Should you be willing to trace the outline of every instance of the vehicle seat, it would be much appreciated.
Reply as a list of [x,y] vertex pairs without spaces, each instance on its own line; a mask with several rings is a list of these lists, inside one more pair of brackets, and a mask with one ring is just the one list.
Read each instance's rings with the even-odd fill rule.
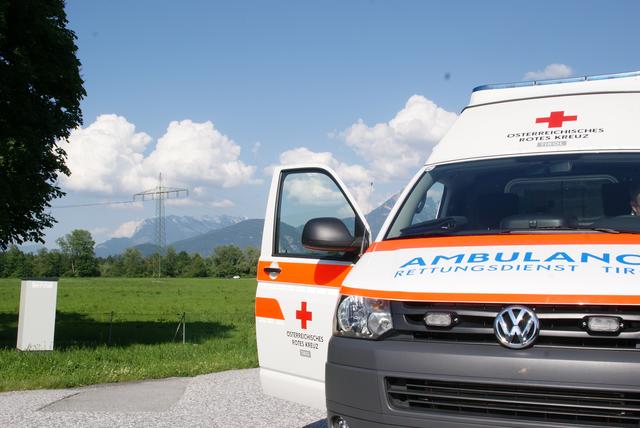
[[519,199],[518,195],[511,193],[493,193],[489,194],[480,195],[474,199],[473,214],[473,223],[476,229],[494,229],[498,228],[502,219],[514,215],[518,213],[519,205]]

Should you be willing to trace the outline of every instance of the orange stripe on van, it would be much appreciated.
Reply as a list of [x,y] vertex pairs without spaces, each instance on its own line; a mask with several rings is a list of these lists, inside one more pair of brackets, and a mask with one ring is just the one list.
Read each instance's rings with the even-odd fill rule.
[[575,234],[525,234],[491,235],[414,238],[388,240],[374,243],[369,247],[368,252],[385,251],[390,251],[402,249],[445,247],[479,246],[539,245],[593,245],[640,244],[640,234],[577,233]]
[[255,313],[256,317],[271,318],[271,319],[284,320],[284,317],[279,303],[276,299],[270,298],[256,297],[255,302]]
[[618,295],[563,295],[521,294],[459,293],[439,293],[417,292],[390,291],[370,290],[346,287],[341,287],[341,294],[392,300],[433,302],[478,303],[537,304],[590,304],[613,305],[640,305],[640,296]]
[[277,262],[282,272],[273,280],[264,269],[271,266],[272,262],[268,261],[259,261],[258,265],[257,278],[259,281],[270,282],[278,282],[317,286],[340,287],[345,277],[351,269],[351,265],[343,265],[323,263],[312,264],[306,263],[284,262]]

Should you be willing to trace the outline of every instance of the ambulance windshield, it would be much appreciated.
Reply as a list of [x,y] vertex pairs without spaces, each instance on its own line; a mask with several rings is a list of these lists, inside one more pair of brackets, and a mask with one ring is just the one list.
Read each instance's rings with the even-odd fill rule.
[[503,233],[547,233],[555,231],[579,231],[640,233],[640,153],[619,154],[589,154],[534,156],[466,162],[438,166],[421,177],[405,200],[386,235],[386,239],[423,236],[464,235]]

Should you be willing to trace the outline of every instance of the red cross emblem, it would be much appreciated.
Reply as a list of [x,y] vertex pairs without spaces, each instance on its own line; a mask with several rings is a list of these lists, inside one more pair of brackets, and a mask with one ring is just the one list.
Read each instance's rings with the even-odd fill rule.
[[563,122],[568,121],[577,121],[577,115],[568,116],[564,116],[564,111],[551,112],[549,117],[536,118],[536,123],[548,123],[548,128],[559,128],[563,126]]
[[300,310],[296,310],[296,319],[299,319],[301,322],[301,328],[303,329],[307,329],[307,323],[308,321],[312,321],[312,313],[313,312],[307,311],[307,302],[302,301],[301,305],[301,309]]

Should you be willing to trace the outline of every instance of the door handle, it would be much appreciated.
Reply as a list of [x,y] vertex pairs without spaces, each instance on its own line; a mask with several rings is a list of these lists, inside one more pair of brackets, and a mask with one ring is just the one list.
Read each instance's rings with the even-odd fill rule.
[[262,270],[265,270],[263,271],[270,274],[272,273],[277,274],[281,273],[281,268],[277,267],[266,267]]

